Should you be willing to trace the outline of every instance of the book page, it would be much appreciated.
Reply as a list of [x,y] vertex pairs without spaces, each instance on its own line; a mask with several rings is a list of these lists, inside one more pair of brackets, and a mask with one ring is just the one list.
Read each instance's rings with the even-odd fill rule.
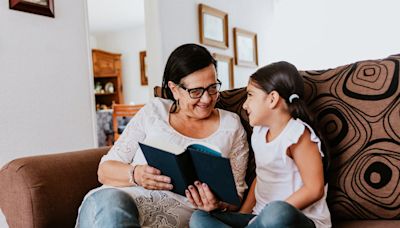
[[152,138],[146,138],[143,143],[144,144],[160,149],[171,153],[177,155],[178,155],[184,152],[185,151],[185,147],[180,146],[169,142],[158,139]]

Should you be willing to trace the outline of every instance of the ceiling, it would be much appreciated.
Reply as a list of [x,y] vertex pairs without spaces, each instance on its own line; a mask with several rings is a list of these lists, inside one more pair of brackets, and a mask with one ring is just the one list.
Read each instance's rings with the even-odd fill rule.
[[139,26],[144,24],[144,0],[87,0],[88,7],[89,25],[90,32],[96,33],[97,32],[107,32],[119,30],[127,28]]

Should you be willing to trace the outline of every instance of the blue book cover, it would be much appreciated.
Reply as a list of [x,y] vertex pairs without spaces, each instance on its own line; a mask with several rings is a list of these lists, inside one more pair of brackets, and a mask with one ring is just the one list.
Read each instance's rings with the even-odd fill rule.
[[240,199],[237,193],[234,179],[229,159],[220,156],[222,154],[210,146],[199,144],[192,144],[185,148],[181,148],[168,146],[168,149],[172,149],[176,151],[165,150],[165,148],[161,149],[159,145],[155,146],[147,145],[143,143],[138,143],[145,157],[148,164],[160,170],[163,175],[169,176],[174,187],[172,191],[178,194],[185,196],[185,190],[189,185],[193,185],[194,181],[198,180],[208,185],[217,198],[227,203],[240,206]]

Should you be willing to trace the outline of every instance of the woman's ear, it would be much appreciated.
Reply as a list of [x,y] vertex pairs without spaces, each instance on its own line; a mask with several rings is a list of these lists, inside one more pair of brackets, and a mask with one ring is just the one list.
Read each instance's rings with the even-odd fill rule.
[[172,92],[175,100],[179,100],[179,93],[178,89],[179,89],[178,85],[177,85],[173,82],[172,81],[168,81],[168,86]]

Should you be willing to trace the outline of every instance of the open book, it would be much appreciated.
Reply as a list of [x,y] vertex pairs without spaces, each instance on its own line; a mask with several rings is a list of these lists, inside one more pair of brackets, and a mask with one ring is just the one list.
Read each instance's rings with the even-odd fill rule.
[[162,174],[170,177],[173,187],[172,191],[185,196],[185,190],[190,185],[194,185],[194,181],[198,180],[208,185],[217,198],[227,203],[240,206],[240,199],[237,193],[236,187],[229,159],[222,157],[220,152],[215,146],[203,144],[191,144],[186,149],[170,143],[165,143],[158,141],[147,141],[139,144],[144,155],[149,165],[160,170]]

